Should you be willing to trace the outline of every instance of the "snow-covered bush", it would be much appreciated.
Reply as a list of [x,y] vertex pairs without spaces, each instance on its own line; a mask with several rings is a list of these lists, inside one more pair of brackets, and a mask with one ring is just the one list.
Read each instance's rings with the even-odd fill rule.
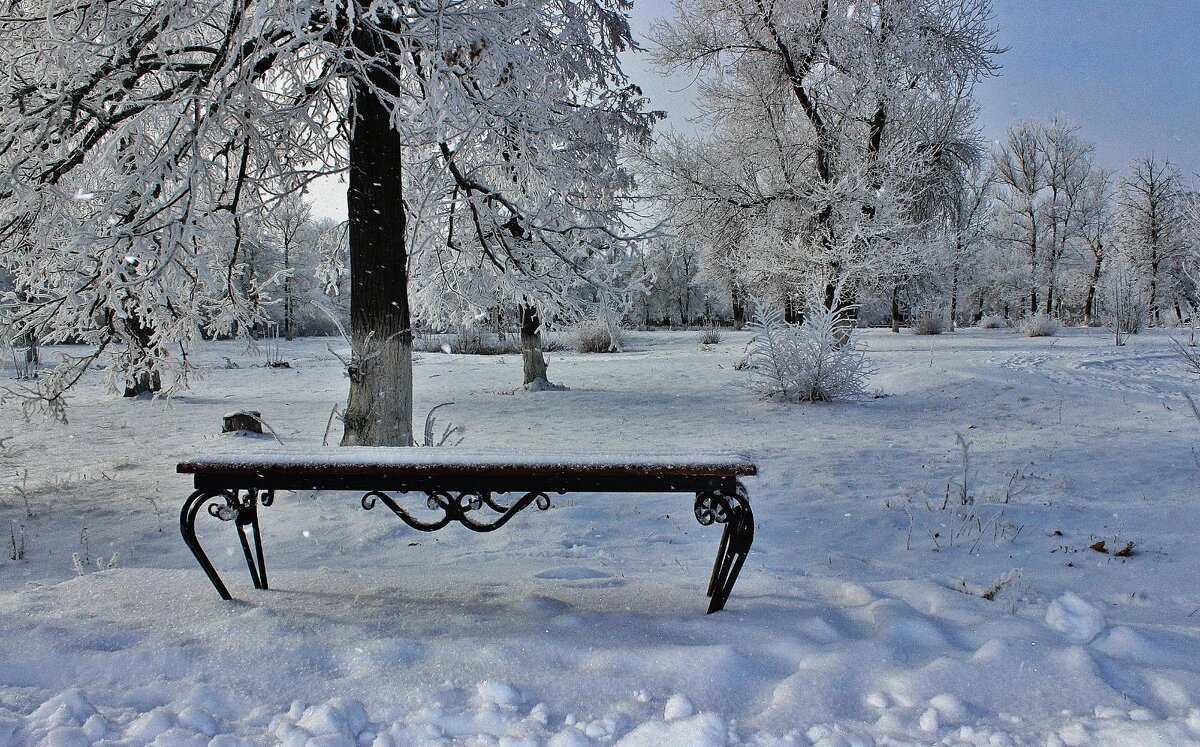
[[976,326],[981,329],[1000,329],[1008,327],[1008,322],[1003,316],[991,314],[982,317]]
[[717,345],[721,340],[721,331],[714,325],[706,328],[699,332],[697,338],[700,345]]
[[618,350],[625,344],[621,328],[609,324],[603,317],[598,316],[581,321],[570,330],[570,337],[572,346],[577,353],[600,353]]
[[946,319],[944,315],[937,311],[925,311],[919,314],[911,329],[912,334],[917,335],[939,335],[946,331]]
[[785,322],[781,310],[764,307],[756,302],[754,319],[747,327],[754,333],[743,368],[750,371],[749,387],[765,398],[781,399],[796,402],[841,400],[865,394],[865,380],[872,372],[866,361],[862,346],[853,335],[846,336],[845,329],[851,322],[846,318],[845,310],[832,311],[819,302],[809,302],[803,324],[798,326]]
[[1058,320],[1048,314],[1043,313],[1039,313],[1026,318],[1022,325],[1022,330],[1026,337],[1045,337],[1054,336],[1059,329],[1060,325]]

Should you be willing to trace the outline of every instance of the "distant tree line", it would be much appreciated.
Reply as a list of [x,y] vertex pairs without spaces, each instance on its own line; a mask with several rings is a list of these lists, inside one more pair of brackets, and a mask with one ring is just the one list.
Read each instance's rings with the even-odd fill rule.
[[[1192,319],[1200,302],[1195,281],[1200,277],[1200,197],[1174,163],[1152,155],[1137,159],[1120,174],[1096,165],[1093,144],[1082,138],[1076,125],[1056,119],[1022,122],[1009,129],[1006,138],[943,184],[926,185],[924,218],[908,225],[890,260],[858,274],[859,323],[899,328],[931,315],[941,318],[951,327],[978,323],[984,316],[1000,316],[1014,323],[1033,314],[1047,314],[1070,324],[1107,325],[1121,308],[1125,326],[1178,324]],[[713,320],[740,326],[746,296],[774,299],[794,317],[802,304],[803,286],[785,277],[820,260],[797,250],[790,262],[775,257],[779,272],[754,271],[763,249],[747,236],[772,231],[777,241],[787,242],[786,234],[763,219],[741,216],[738,235],[709,231],[714,217],[697,214],[669,237],[646,245],[639,263],[653,278],[627,320],[640,326],[692,324]],[[689,210],[689,195],[674,195],[663,203],[667,213]]]

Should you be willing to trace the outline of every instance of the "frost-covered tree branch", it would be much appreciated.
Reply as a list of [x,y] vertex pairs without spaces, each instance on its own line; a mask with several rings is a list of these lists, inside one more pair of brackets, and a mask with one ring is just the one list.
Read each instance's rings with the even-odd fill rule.
[[[609,268],[628,239],[620,194],[632,184],[617,155],[625,144],[644,141],[655,116],[641,111],[645,100],[623,73],[616,54],[632,47],[625,0],[514,1],[454,0],[291,2],[219,0],[31,2],[8,0],[0,17],[6,75],[0,82],[0,263],[15,279],[0,301],[7,324],[47,342],[71,340],[106,348],[112,386],[181,372],[177,349],[208,335],[245,333],[263,318],[260,277],[248,283],[247,252],[273,206],[317,176],[349,171],[349,248],[353,339],[405,347],[411,334],[407,296],[410,260],[425,286],[486,265],[506,296],[523,297],[548,309],[569,305],[566,290],[579,281],[618,291]],[[412,395],[397,391],[377,402],[409,360],[399,348],[356,369],[347,416],[348,443],[408,442]]]

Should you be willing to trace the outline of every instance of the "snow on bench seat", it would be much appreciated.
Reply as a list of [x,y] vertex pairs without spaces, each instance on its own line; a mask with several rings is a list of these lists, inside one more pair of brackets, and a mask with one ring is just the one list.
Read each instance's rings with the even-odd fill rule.
[[531,451],[505,449],[348,447],[327,448],[204,456],[182,461],[176,469],[181,473],[238,476],[261,474],[297,475],[343,475],[347,476],[422,475],[553,476],[565,473],[600,478],[623,478],[665,474],[725,478],[756,475],[756,466],[746,457],[732,453],[659,452],[651,453]]

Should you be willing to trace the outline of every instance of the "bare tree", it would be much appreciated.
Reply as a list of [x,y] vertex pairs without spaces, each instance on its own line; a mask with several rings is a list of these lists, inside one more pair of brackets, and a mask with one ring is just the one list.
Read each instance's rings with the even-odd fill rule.
[[1050,167],[1037,123],[1023,122],[1009,129],[1005,142],[993,156],[999,187],[998,241],[1023,250],[1028,271],[1027,284],[1030,314],[1038,311],[1039,270],[1044,254],[1044,211],[1041,203],[1043,193],[1050,180]]
[[297,266],[303,251],[314,243],[311,206],[301,194],[293,193],[285,196],[268,209],[264,218],[264,226],[271,240],[277,247],[282,275],[280,301],[282,305],[282,326],[285,339],[293,340],[297,331],[297,308],[300,296],[299,289],[300,282],[297,277]]
[[949,249],[949,317],[951,331],[956,326],[960,307],[960,290],[963,276],[974,258],[980,254],[991,229],[993,217],[993,189],[996,173],[989,169],[975,169],[950,196],[946,218],[946,231]]
[[1049,172],[1047,187],[1046,217],[1050,232],[1047,243],[1045,278],[1046,292],[1043,313],[1050,315],[1056,312],[1056,292],[1063,260],[1083,237],[1083,210],[1094,169],[1093,162],[1094,146],[1080,138],[1077,126],[1054,120],[1041,129]]
[[1147,301],[1151,322],[1156,324],[1161,322],[1161,308],[1165,300],[1162,286],[1181,277],[1181,264],[1187,247],[1185,239],[1186,221],[1184,192],[1180,172],[1168,161],[1161,161],[1152,156],[1136,160],[1120,183],[1118,190],[1119,232],[1122,250],[1135,271],[1140,275],[1147,289]]
[[1091,256],[1092,264],[1088,279],[1084,302],[1083,323],[1090,326],[1096,322],[1096,306],[1097,294],[1108,251],[1113,222],[1113,182],[1111,172],[1102,169],[1094,170],[1085,188],[1080,206],[1081,218],[1081,229],[1085,244]]
[[1064,260],[1078,248],[1083,239],[1083,205],[1093,170],[1093,145],[1081,139],[1075,125],[1056,119],[1047,122],[1023,122],[1009,129],[1006,140],[993,155],[998,182],[999,209],[997,213],[995,239],[1023,259],[1027,272],[1024,282],[1029,313],[1055,314],[1061,302],[1058,292]]

